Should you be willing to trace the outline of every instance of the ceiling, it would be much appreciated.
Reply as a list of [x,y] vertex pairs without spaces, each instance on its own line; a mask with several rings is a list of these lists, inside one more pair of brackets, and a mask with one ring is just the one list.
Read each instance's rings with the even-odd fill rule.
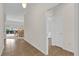
[[[24,18],[25,10],[20,3],[6,3],[5,6],[6,20],[6,27],[15,27],[13,28],[18,27],[23,27],[24,23]],[[29,4],[33,7],[35,7],[32,5],[36,5],[35,6],[37,9],[41,7],[39,6],[44,6],[42,7],[46,8],[54,7],[59,4],[32,4],[33,3]],[[33,11],[33,10],[32,9],[32,11]]]
[[[9,20],[9,21],[18,21],[18,22],[24,22],[24,14],[25,14],[25,9],[23,8],[21,3],[7,3],[5,5],[6,20]],[[38,5],[42,5],[46,7],[46,6],[50,6],[51,7],[51,6],[54,7],[59,4],[58,3],[38,4]],[[50,5],[52,5],[50,6]],[[50,10],[51,8],[49,10]],[[31,3],[32,4],[32,3]]]
[[5,6],[6,19],[7,20],[15,21],[22,22],[24,21],[24,15],[25,11],[21,4],[19,3],[6,3]]

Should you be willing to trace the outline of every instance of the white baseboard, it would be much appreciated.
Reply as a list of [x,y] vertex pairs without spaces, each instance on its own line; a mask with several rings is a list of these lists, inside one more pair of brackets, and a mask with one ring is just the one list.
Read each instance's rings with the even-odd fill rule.
[[74,51],[66,48],[62,47],[63,49],[68,51],[74,53]]
[[0,56],[1,56],[4,49],[4,46],[0,51]]
[[47,55],[48,55],[48,52],[45,53],[45,52],[33,44],[32,44],[27,40],[28,41],[24,40],[34,47],[44,54]]
[[74,51],[61,46],[55,44],[51,46],[57,46],[67,51],[74,53]]

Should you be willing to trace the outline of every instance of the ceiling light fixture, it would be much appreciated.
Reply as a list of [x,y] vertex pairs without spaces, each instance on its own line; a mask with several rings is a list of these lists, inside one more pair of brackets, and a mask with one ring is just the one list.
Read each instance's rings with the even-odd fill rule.
[[28,7],[27,6],[26,0],[22,0],[22,7],[24,8]]
[[22,3],[22,7],[25,8],[26,8],[27,4],[26,3]]

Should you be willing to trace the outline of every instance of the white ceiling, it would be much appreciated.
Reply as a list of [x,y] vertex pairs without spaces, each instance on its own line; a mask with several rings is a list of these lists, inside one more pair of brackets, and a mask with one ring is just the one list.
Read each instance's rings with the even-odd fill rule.
[[6,3],[5,6],[6,18],[6,20],[9,20],[22,22],[24,21],[24,15],[25,11],[23,7],[22,9],[22,5],[19,3]]
[[[6,3],[5,5],[6,19],[6,26],[11,27],[23,27],[24,23],[24,18],[25,10],[20,3]],[[38,5],[36,8],[39,8],[40,5],[45,7],[46,9],[47,6],[51,7],[52,5],[52,8],[58,5],[57,3],[53,4],[55,3],[49,4],[51,3],[45,4],[41,4],[43,3],[39,4]],[[31,7],[35,7],[33,5],[37,6],[35,5],[37,4],[29,3],[33,6]],[[51,9],[50,7],[49,11]],[[28,5],[29,5],[29,4],[28,3]],[[32,9],[32,11],[33,11],[33,10]]]
[[[6,17],[6,21],[7,20],[13,21],[24,22],[24,18],[25,10],[22,6],[21,3],[6,3],[5,6]],[[43,5],[47,6],[51,4],[52,7],[56,7],[54,6],[58,5],[58,3],[50,3],[46,4],[40,4]],[[32,4],[32,3],[31,2],[31,4]],[[49,8],[49,10],[50,10],[50,9]]]

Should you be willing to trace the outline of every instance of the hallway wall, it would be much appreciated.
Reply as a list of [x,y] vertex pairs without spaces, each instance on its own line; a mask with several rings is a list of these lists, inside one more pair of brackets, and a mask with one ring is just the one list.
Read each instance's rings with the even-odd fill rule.
[[[74,22],[75,18],[74,13],[75,13],[74,8],[74,4],[70,3],[72,4],[63,4],[55,8],[54,8],[53,12],[54,10],[54,16],[53,16],[55,20],[59,20],[61,18],[63,22],[64,20],[63,25],[63,32],[59,35],[63,34],[61,35],[64,35],[63,39],[61,40],[62,42],[61,41],[62,45],[62,49],[63,48],[69,51],[74,52],[74,43],[75,37],[74,32],[75,34],[74,27],[75,29],[74,24],[75,26]],[[57,42],[55,41],[54,43],[55,38],[52,42],[54,42],[52,44]],[[58,26],[59,29],[58,30],[61,28],[59,27]],[[54,44],[57,45],[59,44]],[[52,24],[52,26],[53,26],[53,25]],[[60,45],[60,47],[61,47],[61,46]]]
[[4,12],[3,8],[3,4],[0,4],[0,56],[4,47],[4,37],[5,39],[4,34],[4,14],[3,10]]
[[48,54],[48,43],[47,32],[47,28],[45,16],[45,12],[50,8],[55,6],[57,4],[38,4],[40,3],[36,4],[31,4],[33,3],[29,4],[28,3],[26,10],[25,18],[24,22],[25,30],[25,40],[38,49],[45,54]]
[[76,57],[77,56],[79,56],[79,4],[75,4],[74,8],[75,6],[75,13],[74,13],[75,15],[75,19],[74,23],[75,25],[74,24],[75,28],[74,27],[75,34],[74,32],[75,36],[74,47]]

